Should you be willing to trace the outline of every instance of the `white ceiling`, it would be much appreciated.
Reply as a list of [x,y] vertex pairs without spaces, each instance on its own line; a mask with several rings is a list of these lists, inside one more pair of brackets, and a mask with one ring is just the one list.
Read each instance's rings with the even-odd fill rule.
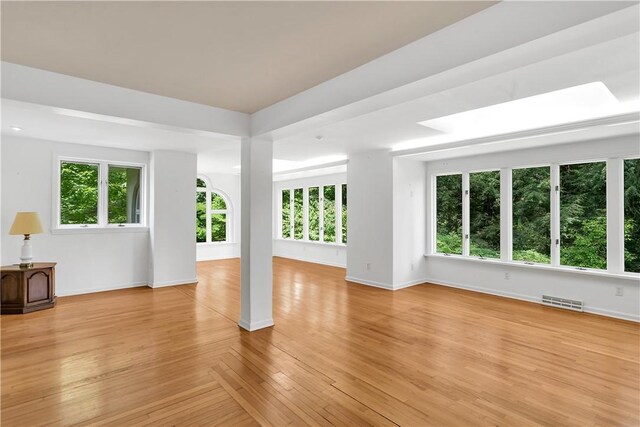
[[[276,151],[282,159],[295,160],[332,154],[351,155],[360,152],[378,149],[392,150],[409,141],[424,140],[440,133],[417,123],[422,121],[570,87],[597,81],[602,81],[619,101],[637,110],[640,99],[640,42],[639,37],[637,33],[537,63],[429,96],[320,128],[311,128],[294,136],[277,140]],[[464,155],[464,151],[457,149],[451,152],[452,156]],[[511,141],[515,149],[521,141]],[[321,135],[322,141],[316,140]]]
[[[437,135],[436,131],[420,125],[420,121],[591,82],[602,81],[618,100],[624,103],[638,103],[640,90],[640,58],[638,34],[633,34],[475,82],[369,114],[321,128],[310,128],[300,134],[275,141],[274,148],[275,168],[280,171],[303,168],[312,164],[331,163],[360,152],[378,149],[391,149],[409,141]],[[177,129],[171,130],[130,124],[110,122],[66,115],[57,110],[45,107],[4,100],[2,107],[2,133],[67,142],[144,150],[165,149],[188,151],[198,154],[198,170],[204,172],[239,173],[240,156],[239,139],[210,133]],[[529,147],[537,144],[569,142],[572,136],[567,134],[564,138],[515,140],[502,143],[447,150],[445,144],[422,160],[437,159],[486,152]],[[10,126],[20,126],[24,131],[15,133]],[[623,129],[610,129],[614,133]]]
[[339,75],[488,7],[496,2],[484,1],[428,2],[384,1],[330,2],[322,1],[284,2],[206,1],[202,2],[54,1],[1,1],[1,44],[3,61],[10,62],[146,92],[247,113],[254,112]]
[[[280,171],[304,168],[316,164],[335,163],[362,151],[396,149],[409,141],[423,141],[439,132],[417,124],[422,121],[592,82],[603,82],[620,103],[632,104],[637,111],[640,100],[640,34],[636,32],[598,44],[475,81],[467,84],[347,120],[320,127],[309,126],[295,135],[274,140],[274,169]],[[169,149],[198,153],[198,171],[203,172],[240,173],[240,139],[212,133],[185,129],[169,129],[149,124],[105,121],[97,117],[80,117],[56,109],[11,101],[2,100],[2,134],[46,139],[58,141],[143,150]],[[583,131],[560,137],[517,139],[499,143],[461,147],[456,144],[438,146],[420,159],[429,160],[530,147],[543,144],[568,142],[577,137],[587,138]],[[613,135],[628,131],[629,127],[601,129],[591,135]],[[510,55],[525,55],[529,52],[526,46],[510,50]],[[464,71],[476,77],[476,65],[470,64]],[[11,125],[23,128],[21,132],[11,131]],[[489,64],[504,60],[488,57]]]

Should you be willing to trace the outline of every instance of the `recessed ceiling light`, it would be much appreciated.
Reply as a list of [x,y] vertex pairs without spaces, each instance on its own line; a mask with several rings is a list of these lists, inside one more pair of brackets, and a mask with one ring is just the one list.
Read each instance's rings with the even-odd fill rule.
[[14,131],[19,132],[23,130],[21,127],[15,126],[11,126],[10,129]]
[[322,141],[323,140],[323,136],[322,135],[318,135],[314,138],[318,141]]

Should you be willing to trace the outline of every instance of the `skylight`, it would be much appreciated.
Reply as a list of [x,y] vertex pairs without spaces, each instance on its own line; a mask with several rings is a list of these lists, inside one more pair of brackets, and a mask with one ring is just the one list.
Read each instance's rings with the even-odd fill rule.
[[398,150],[438,144],[541,128],[581,121],[623,113],[629,108],[623,107],[602,81],[585,84],[503,103],[418,122],[421,125],[442,132],[441,135],[404,142],[395,146],[393,150]]

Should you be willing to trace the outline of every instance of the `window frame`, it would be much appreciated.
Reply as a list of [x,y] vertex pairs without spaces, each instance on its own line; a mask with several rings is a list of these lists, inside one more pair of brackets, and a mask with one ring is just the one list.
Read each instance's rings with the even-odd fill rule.
[[[429,172],[427,177],[430,194],[427,226],[429,230],[425,256],[432,257],[444,257],[470,261],[503,264],[549,270],[582,273],[591,275],[637,279],[640,273],[625,271],[624,265],[624,160],[640,159],[634,155],[624,155],[608,158],[597,156],[576,160],[563,160],[555,162],[541,162],[529,164],[521,164],[505,167],[492,167],[475,169],[459,168]],[[560,165],[595,163],[602,162],[606,163],[607,235],[607,267],[603,269],[579,267],[560,264]],[[517,260],[513,260],[513,201],[512,194],[513,190],[512,171],[518,169],[536,168],[539,167],[550,167],[550,248],[551,262],[546,264]],[[501,259],[493,259],[470,256],[468,243],[469,217],[468,211],[469,173],[500,170],[501,236]],[[463,185],[462,230],[463,254],[446,254],[437,252],[437,195],[436,176],[462,175]],[[619,221],[620,225],[616,225],[616,215],[620,217]]]
[[[144,163],[98,159],[82,157],[56,156],[53,171],[53,199],[52,232],[77,231],[112,231],[126,229],[133,229],[144,230],[148,229],[147,220],[147,165]],[[98,165],[98,200],[97,223],[93,224],[61,224],[61,167],[63,163],[73,163]],[[140,209],[140,223],[109,223],[108,211],[109,207],[108,192],[108,182],[109,166],[140,169],[140,183],[139,187]]]
[[[334,183],[330,182],[323,184],[316,183],[303,185],[284,185],[276,189],[277,199],[277,232],[276,239],[285,241],[300,242],[332,246],[339,246],[346,247],[347,243],[342,243],[342,185],[348,185],[346,181],[340,180]],[[335,242],[324,242],[324,187],[335,186],[335,207],[336,225]],[[318,188],[319,193],[318,210],[318,225],[319,231],[318,240],[309,240],[309,188]],[[303,239],[294,239],[294,190],[303,189]],[[283,237],[282,230],[282,203],[283,191],[289,191],[290,227],[290,237]]]
[[[196,245],[221,245],[234,243],[233,240],[232,217],[232,206],[229,198],[226,193],[219,189],[212,186],[208,178],[202,175],[197,175],[197,179],[201,179],[205,183],[205,187],[198,187],[196,182],[196,193],[201,192],[205,192],[206,218],[206,240],[203,242],[196,242]],[[211,237],[212,225],[212,214],[225,214],[225,241],[212,241]],[[212,193],[214,193],[221,197],[224,201],[227,209],[211,209]]]

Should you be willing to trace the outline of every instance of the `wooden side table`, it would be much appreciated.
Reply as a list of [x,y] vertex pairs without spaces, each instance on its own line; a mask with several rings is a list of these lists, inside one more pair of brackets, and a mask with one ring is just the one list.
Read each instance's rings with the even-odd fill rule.
[[5,266],[1,266],[0,297],[0,310],[1,314],[22,314],[54,307],[56,302],[55,289],[55,267],[56,263],[34,263],[32,267],[26,268],[21,268],[17,265]]

